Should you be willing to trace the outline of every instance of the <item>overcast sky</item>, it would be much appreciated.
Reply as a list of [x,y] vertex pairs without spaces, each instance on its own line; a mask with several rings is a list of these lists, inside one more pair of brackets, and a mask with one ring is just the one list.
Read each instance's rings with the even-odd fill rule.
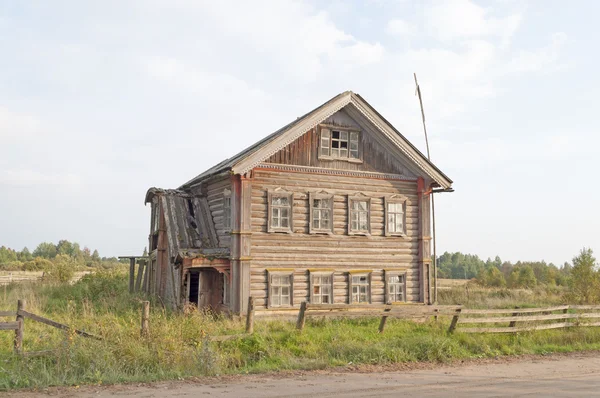
[[595,172],[599,171],[599,28],[600,2],[592,1],[405,1],[196,1],[192,0],[116,1],[0,1],[0,244],[19,249],[44,241],[73,240],[107,255],[140,254],[147,243],[150,210],[142,204],[148,187],[174,188],[341,92],[350,89],[362,95],[420,149],[425,149],[412,72],[417,72],[423,94],[433,161],[454,180],[456,192],[437,197],[438,251],[459,251],[514,261],[543,259],[561,264],[586,246],[600,250],[600,191]]

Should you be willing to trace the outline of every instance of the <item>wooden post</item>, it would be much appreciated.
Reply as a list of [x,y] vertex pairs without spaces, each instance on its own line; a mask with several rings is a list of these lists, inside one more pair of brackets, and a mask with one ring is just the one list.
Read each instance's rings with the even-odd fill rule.
[[[515,327],[516,323],[516,321],[512,321],[509,323],[509,327]],[[513,314],[512,312],[512,316],[518,316],[519,314],[518,312],[514,312]],[[519,309],[521,307],[517,306],[516,305],[515,309]]]
[[145,260],[140,260],[139,263],[135,286],[135,292],[139,292],[141,288],[141,286],[143,274],[145,267]]
[[130,264],[129,283],[129,292],[132,293],[133,293],[134,289],[134,284],[135,264],[135,259],[136,258],[132,257],[130,259]]
[[142,310],[141,332],[141,337],[145,337],[149,336],[149,323],[150,307],[150,303],[149,301],[145,301],[141,304],[143,305]]
[[252,296],[250,296],[248,300],[247,318],[246,321],[246,333],[251,335],[254,331],[254,301]]
[[17,313],[16,320],[18,324],[18,328],[15,331],[14,349],[15,353],[19,355],[22,354],[22,348],[24,329],[24,317],[18,313],[21,311],[26,309],[26,300],[19,299],[17,306]]
[[391,310],[391,307],[389,307],[384,310],[384,314],[382,316],[379,327],[379,333],[383,333],[388,316],[388,314]]
[[448,331],[449,333],[453,333],[456,328],[459,318],[461,312],[461,308],[458,308],[451,322],[451,324]]
[[298,316],[296,328],[299,330],[303,330],[305,323],[305,315],[307,307],[307,303],[304,300],[301,304],[300,310]]

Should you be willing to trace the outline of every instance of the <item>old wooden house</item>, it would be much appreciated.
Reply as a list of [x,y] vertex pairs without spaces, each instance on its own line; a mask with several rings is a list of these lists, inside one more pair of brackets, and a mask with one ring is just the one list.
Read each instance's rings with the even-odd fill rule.
[[150,260],[148,289],[176,307],[190,303],[220,311],[245,313],[249,296],[253,296],[257,309],[280,311],[299,307],[302,301],[326,304],[363,304],[397,302],[429,303],[431,295],[431,260],[430,195],[436,191],[450,191],[452,182],[367,102],[358,94],[347,90],[236,155],[207,170],[174,190],[150,188],[144,200],[151,204]]

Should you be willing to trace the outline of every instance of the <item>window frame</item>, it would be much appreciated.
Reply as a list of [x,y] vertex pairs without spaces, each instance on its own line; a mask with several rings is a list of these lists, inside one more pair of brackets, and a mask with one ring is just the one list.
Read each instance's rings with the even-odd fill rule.
[[[267,270],[267,285],[268,291],[267,304],[267,308],[289,308],[293,307],[294,303],[294,270]],[[289,304],[282,305],[280,300],[280,304],[273,304],[273,299],[272,288],[276,286],[273,283],[273,277],[281,277],[285,276],[289,277],[290,284],[289,285]],[[279,287],[285,286],[280,284]],[[281,292],[280,294],[280,298],[281,300]]]
[[[267,201],[268,199],[267,208],[267,232],[272,233],[282,232],[283,233],[293,233],[293,220],[294,198],[293,193],[279,188],[276,189],[267,191]],[[289,203],[288,227],[279,227],[273,226],[272,219],[273,211],[272,198],[287,198]],[[284,207],[282,206],[276,206],[279,207]]]
[[[347,205],[348,207],[348,222],[347,231],[348,235],[354,235],[371,236],[371,198],[361,193],[360,193],[356,195],[348,195]],[[353,202],[357,202],[355,201],[367,202],[367,230],[356,230],[352,229],[352,218],[353,212],[358,211],[353,209]]]
[[[232,191],[226,188],[223,192],[223,200],[222,204],[223,214],[223,227],[225,232],[232,232]],[[225,205],[228,203],[228,206]]]
[[[385,210],[384,208],[385,218],[384,220],[385,224],[385,236],[395,236],[406,237],[407,235],[406,217],[407,203],[407,197],[400,195],[392,195],[394,196],[385,197],[384,204]],[[389,224],[389,204],[401,204],[403,212],[402,225],[402,231],[390,231]]]
[[[363,271],[354,271],[348,272],[348,301],[349,305],[364,305],[372,303],[372,271]],[[357,277],[366,276],[367,278],[367,301],[363,303],[364,302],[353,302],[353,288],[355,285],[359,286],[364,284],[356,284],[353,281],[353,277]],[[360,290],[359,292],[359,298],[360,296]]]
[[[324,191],[319,192],[309,192],[309,234],[334,234],[334,195]],[[330,228],[317,228],[313,227],[313,213],[315,209],[314,204],[314,200],[329,200],[330,224]]]
[[[327,304],[331,305],[334,304],[334,271],[309,271],[309,297],[310,303],[315,304]],[[315,284],[314,283],[314,277],[329,277],[331,280],[329,284],[330,292],[329,297],[330,295],[330,303],[317,302],[315,301],[314,288]],[[322,283],[318,286],[323,286],[327,284]],[[322,301],[322,299],[323,294],[321,292],[320,296]]]
[[[338,160],[356,163],[363,163],[361,145],[361,130],[355,127],[349,127],[329,125],[322,125],[319,130],[319,135],[318,140],[319,144],[318,149],[318,159],[331,161]],[[340,136],[342,132],[343,132],[348,134],[347,141],[347,154],[345,157],[332,155],[333,151],[332,143],[334,139],[333,134],[334,131],[340,132]],[[351,156],[353,152],[352,145],[353,141],[356,143],[356,157]],[[323,149],[327,148],[327,154],[323,154]],[[354,133],[356,136],[356,140],[351,139]],[[327,146],[323,146],[324,141],[328,143]],[[341,141],[341,137],[337,140]]]
[[[407,301],[406,293],[407,277],[407,272],[404,270],[384,270],[385,300],[385,304],[396,303],[406,303]],[[401,276],[403,281],[402,283],[393,284],[396,285],[402,285],[402,295],[403,301],[391,301],[390,298],[389,285],[390,287],[389,278],[398,276]]]

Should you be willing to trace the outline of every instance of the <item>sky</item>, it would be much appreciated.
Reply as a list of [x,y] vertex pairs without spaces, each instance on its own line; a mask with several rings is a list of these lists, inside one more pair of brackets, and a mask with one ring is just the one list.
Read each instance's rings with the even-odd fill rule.
[[458,251],[511,261],[540,259],[562,265],[586,246],[600,251],[600,187],[594,181],[598,170],[600,65],[598,49],[600,2],[582,0],[575,3],[548,0],[444,1],[218,1],[186,0],[20,1],[0,0],[0,245],[33,250],[39,242],[67,239],[99,251],[104,256],[142,254],[149,231],[149,208],[142,204],[148,187],[175,188],[216,163],[232,155],[341,92],[351,90],[360,94],[422,151],[426,151],[413,75],[416,71],[423,96],[433,162],[454,180],[455,193],[436,195],[438,252]]

